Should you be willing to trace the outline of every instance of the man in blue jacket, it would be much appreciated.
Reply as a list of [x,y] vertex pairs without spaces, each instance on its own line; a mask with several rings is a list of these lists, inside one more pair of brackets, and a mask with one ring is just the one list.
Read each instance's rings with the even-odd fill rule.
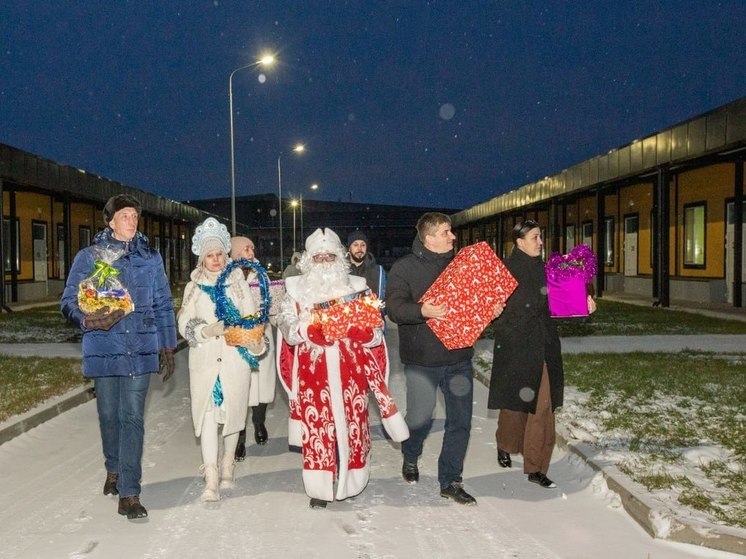
[[[142,468],[141,464],[144,434],[144,409],[151,373],[159,372],[165,382],[173,373],[176,342],[175,318],[172,298],[162,259],[156,251],[150,248],[147,237],[137,230],[141,209],[140,202],[130,195],[117,195],[107,201],[103,213],[107,228],[95,235],[93,246],[82,249],[73,261],[61,301],[61,310],[64,316],[83,330],[83,376],[93,378],[107,475],[103,490],[104,495],[119,495],[118,513],[132,519],[147,517],[147,511],[140,502]],[[78,296],[80,282],[98,271],[100,277],[114,276],[129,293],[133,304],[126,309],[104,306],[86,314],[80,308]],[[112,263],[111,254],[117,255]],[[98,294],[90,293],[92,299]]]

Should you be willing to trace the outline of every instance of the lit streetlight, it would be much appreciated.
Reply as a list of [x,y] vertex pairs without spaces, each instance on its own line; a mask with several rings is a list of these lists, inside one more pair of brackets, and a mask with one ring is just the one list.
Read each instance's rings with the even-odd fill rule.
[[[300,197],[300,223],[301,243],[305,239],[304,234],[303,208],[303,195],[301,192]],[[308,187],[312,190],[317,190],[319,186],[315,183]]]
[[230,144],[231,166],[231,213],[232,235],[236,237],[236,206],[235,183],[235,167],[234,144],[234,132],[232,84],[232,79],[235,73],[241,70],[261,65],[266,66],[271,66],[275,60],[273,55],[267,54],[257,61],[240,67],[232,71],[229,77],[229,100],[230,122]]
[[[277,160],[278,181],[279,225],[280,258],[280,269],[283,269],[284,256],[283,237],[283,233],[282,212],[283,214],[282,191],[281,166],[281,158],[283,154],[279,153]],[[301,153],[305,150],[305,146],[302,144],[297,144],[292,151],[296,153]]]
[[[296,250],[296,209],[299,205],[298,200],[293,199],[291,202],[291,206],[293,210],[293,252],[297,251]],[[301,207],[302,210],[302,204]]]

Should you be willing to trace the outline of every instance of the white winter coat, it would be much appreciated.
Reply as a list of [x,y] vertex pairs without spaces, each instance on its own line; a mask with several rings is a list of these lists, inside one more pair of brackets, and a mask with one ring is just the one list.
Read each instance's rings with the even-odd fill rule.
[[[252,376],[250,366],[241,356],[237,348],[227,344],[223,336],[207,338],[202,334],[204,327],[216,321],[215,306],[210,297],[196,284],[213,285],[198,269],[192,272],[192,279],[185,288],[182,307],[178,316],[178,330],[190,344],[189,362],[191,406],[195,435],[200,436],[205,413],[212,407],[212,392],[216,379],[220,376],[224,400],[222,407],[225,414],[223,436],[238,432],[245,428],[251,380]],[[240,269],[234,269],[226,282],[226,292],[243,317],[257,312],[257,306]]]
[[[249,398],[249,406],[255,406],[261,403],[271,403],[274,399],[277,379],[275,357],[275,344],[272,325],[275,323],[275,316],[269,315],[270,323],[266,325],[265,334],[268,341],[268,346],[266,352],[259,357],[259,367],[258,371],[252,371]],[[261,294],[258,289],[251,289],[251,292],[254,297],[257,308],[262,305]],[[247,278],[248,285],[256,281],[256,272],[251,271]]]

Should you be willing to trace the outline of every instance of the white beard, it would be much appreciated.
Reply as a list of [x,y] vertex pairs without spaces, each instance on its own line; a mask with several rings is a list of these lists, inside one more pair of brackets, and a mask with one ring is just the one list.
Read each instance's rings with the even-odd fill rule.
[[355,291],[350,282],[348,273],[342,261],[337,260],[333,262],[313,263],[307,273],[303,277],[299,291],[300,304],[310,305],[345,296]]

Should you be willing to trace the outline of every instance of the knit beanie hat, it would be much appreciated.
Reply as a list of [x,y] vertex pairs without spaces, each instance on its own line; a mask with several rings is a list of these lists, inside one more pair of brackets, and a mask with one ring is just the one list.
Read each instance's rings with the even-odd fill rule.
[[349,247],[353,242],[358,241],[362,241],[366,243],[366,245],[369,244],[367,236],[363,232],[359,230],[355,230],[348,235],[347,242],[347,247]]
[[138,217],[141,213],[141,205],[137,199],[132,196],[125,194],[117,195],[110,198],[105,205],[103,212],[104,221],[107,226],[117,211],[126,208],[133,208],[137,211]]
[[249,238],[241,236],[231,237],[230,242],[231,246],[230,253],[230,257],[233,259],[239,258],[241,251],[245,248],[247,244],[251,243],[251,240]]
[[201,264],[205,256],[211,252],[216,251],[222,251],[227,256],[223,242],[218,239],[214,237],[209,237],[211,238],[206,238],[202,244],[201,249],[198,260],[198,263]]

